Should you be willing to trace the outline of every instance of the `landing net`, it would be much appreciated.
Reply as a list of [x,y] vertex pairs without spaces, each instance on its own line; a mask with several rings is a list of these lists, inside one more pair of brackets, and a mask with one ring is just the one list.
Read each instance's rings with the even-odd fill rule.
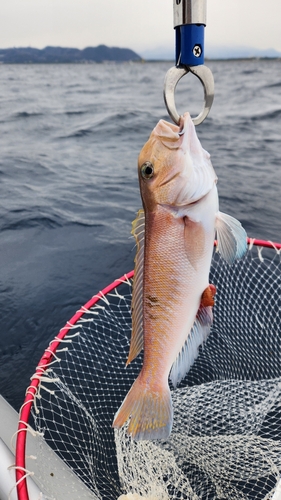
[[[212,264],[210,280],[217,288],[212,331],[192,368],[178,388],[171,388],[174,410],[174,422],[171,436],[167,441],[133,442],[126,434],[125,429],[113,432],[112,425],[113,417],[138,374],[142,363],[141,355],[125,369],[131,333],[131,314],[130,309],[133,272],[122,277],[92,299],[71,319],[50,344],[39,364],[30,386],[21,412],[17,445],[17,472],[19,500],[29,499],[24,477],[26,422],[43,435],[45,440],[92,492],[91,498],[102,500],[116,500],[123,494],[127,498],[202,500],[247,499],[264,500],[272,498],[280,478],[281,466],[281,384],[280,335],[281,245],[251,240],[245,258],[229,267],[215,251]],[[34,479],[47,497],[60,500],[44,476],[44,463],[39,464],[39,471]]]

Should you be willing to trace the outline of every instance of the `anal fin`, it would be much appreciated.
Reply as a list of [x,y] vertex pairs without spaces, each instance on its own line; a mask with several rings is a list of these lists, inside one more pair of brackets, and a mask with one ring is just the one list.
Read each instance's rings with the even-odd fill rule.
[[209,334],[213,319],[212,308],[214,304],[214,296],[216,292],[216,287],[213,285],[209,285],[204,291],[201,298],[201,302],[193,325],[183,346],[171,368],[170,374],[170,378],[173,385],[175,387],[181,382],[188,372],[198,356],[199,350],[199,346],[203,344],[206,341]]

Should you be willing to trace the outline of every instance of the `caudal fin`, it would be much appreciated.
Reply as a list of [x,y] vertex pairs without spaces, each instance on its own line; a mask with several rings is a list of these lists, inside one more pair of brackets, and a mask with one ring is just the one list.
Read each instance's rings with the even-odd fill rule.
[[113,424],[113,428],[121,428],[130,417],[130,420],[127,433],[136,441],[143,440],[165,439],[169,437],[171,431],[173,419],[173,413],[171,396],[168,384],[165,387],[159,386],[155,389],[142,382],[140,375],[134,383],[124,400],[121,406],[115,416]]

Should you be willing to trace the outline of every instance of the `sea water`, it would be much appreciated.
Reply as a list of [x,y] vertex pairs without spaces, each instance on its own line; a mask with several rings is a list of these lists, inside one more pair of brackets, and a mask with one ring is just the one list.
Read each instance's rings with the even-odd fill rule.
[[[93,295],[112,281],[133,268],[134,241],[130,235],[131,223],[141,205],[136,169],[138,153],[159,119],[168,119],[162,96],[163,80],[172,63],[66,65],[0,65],[0,285],[1,317],[0,350],[0,392],[17,410],[23,401],[25,389],[46,346],[70,317]],[[212,61],[208,63],[215,77],[215,101],[209,117],[196,129],[203,146],[209,151],[217,174],[221,210],[239,219],[251,237],[281,241],[281,61]],[[200,83],[193,75],[186,75],[176,89],[176,100],[179,112],[199,113],[203,102],[203,91]]]

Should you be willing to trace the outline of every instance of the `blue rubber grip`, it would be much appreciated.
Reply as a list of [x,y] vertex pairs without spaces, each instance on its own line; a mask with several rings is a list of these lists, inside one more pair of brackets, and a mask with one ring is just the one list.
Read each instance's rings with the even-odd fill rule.
[[[176,66],[184,65],[189,66],[195,66],[199,65],[204,64],[204,25],[190,24],[176,27]],[[195,54],[200,54],[197,58]]]

